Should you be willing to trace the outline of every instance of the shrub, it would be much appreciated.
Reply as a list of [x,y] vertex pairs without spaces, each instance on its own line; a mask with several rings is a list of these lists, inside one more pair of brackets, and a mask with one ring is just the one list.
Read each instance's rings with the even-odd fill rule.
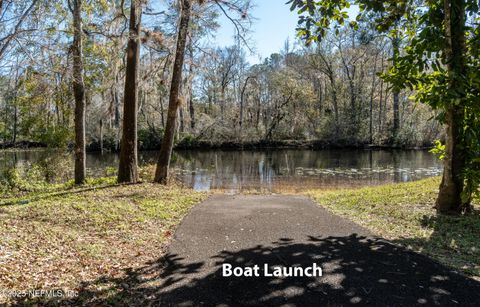
[[51,148],[66,148],[73,139],[73,134],[72,130],[67,127],[58,126],[54,127],[55,126],[49,126],[42,131],[38,136],[38,141],[46,145]]
[[164,130],[160,128],[149,128],[145,129],[140,129],[138,132],[138,146],[140,150],[157,150],[160,148],[164,132]]

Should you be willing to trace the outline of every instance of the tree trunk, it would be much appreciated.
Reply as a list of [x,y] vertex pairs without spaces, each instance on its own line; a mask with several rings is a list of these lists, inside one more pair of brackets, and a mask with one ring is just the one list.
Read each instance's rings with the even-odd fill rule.
[[185,123],[184,116],[183,107],[180,107],[179,110],[179,115],[180,127],[179,131],[180,133],[184,133],[185,131]]
[[167,183],[168,173],[174,142],[175,129],[177,117],[177,111],[182,99],[179,99],[179,92],[182,79],[182,73],[185,54],[186,41],[188,32],[191,8],[190,0],[182,0],[182,4],[180,22],[178,31],[177,44],[170,91],[169,102],[166,127],[159,156],[155,177],[155,182],[165,184]]
[[226,90],[224,86],[221,87],[220,98],[220,104],[221,118],[222,122],[224,120],[225,104],[226,104],[225,97],[225,90]]
[[120,104],[119,100],[118,93],[116,86],[118,83],[118,75],[117,73],[115,79],[114,92],[114,96],[115,120],[115,127],[118,128],[120,124]]
[[335,130],[335,136],[338,137],[339,135],[339,115],[338,100],[338,96],[336,86],[334,79],[335,78],[331,75],[330,74],[329,78],[331,86],[331,91],[333,104],[334,110]]
[[100,127],[100,151],[103,156],[104,149],[103,134],[104,134],[103,131],[103,119],[100,119],[99,125]]
[[4,109],[4,115],[3,119],[4,125],[3,142],[6,143],[7,141],[7,140],[8,132],[7,134],[8,120],[9,116],[8,115],[8,109],[6,106]]
[[14,114],[13,130],[12,141],[13,146],[14,148],[17,140],[18,126],[18,108],[16,104],[16,98],[15,96]]
[[140,44],[141,5],[137,6],[137,0],[131,0],[130,24],[129,22],[130,35],[127,47],[127,58],[125,82],[123,122],[123,131],[121,143],[120,159],[118,175],[118,182],[123,183],[135,183],[138,181],[137,158],[137,123],[138,101],[138,71]]
[[17,140],[18,122],[18,100],[19,80],[19,73],[18,56],[16,61],[17,67],[15,74],[14,90],[12,99],[13,103],[14,112],[13,117],[13,122],[12,141],[13,146],[14,148]]
[[400,126],[399,105],[399,91],[396,89],[394,89],[393,92],[393,133],[394,137],[396,136],[399,130]]
[[160,95],[160,108],[161,122],[162,128],[165,129],[165,121],[164,110],[163,103],[164,99],[162,95]]
[[75,184],[82,184],[85,182],[86,170],[85,136],[85,88],[83,76],[82,23],[81,15],[82,7],[82,0],[73,0],[73,16],[74,38],[72,46],[73,62],[73,87],[75,103],[75,163],[74,170]]
[[374,64],[372,78],[371,88],[369,106],[369,143],[373,145],[373,105],[376,86],[377,63],[379,53],[377,52],[374,59]]
[[[458,104],[451,102],[446,111],[446,151],[444,161],[444,171],[439,193],[436,203],[436,208],[439,213],[453,214],[460,213],[470,208],[470,199],[462,199],[462,193],[464,189],[464,178],[463,173],[465,165],[465,155],[462,143],[462,131],[464,120],[464,109],[462,103]],[[446,48],[445,53],[449,75],[449,87],[448,91],[451,96],[451,101],[458,98],[461,102],[465,99],[463,79],[466,74],[465,56],[466,52],[465,23],[465,4],[464,0],[444,0],[445,16],[445,26]]]
[[191,92],[189,99],[189,106],[190,120],[190,124],[192,132],[193,134],[195,130],[195,113],[194,100]]
[[[399,129],[400,127],[399,104],[399,98],[400,90],[394,86],[393,91],[393,136],[396,137]],[[393,39],[392,43],[393,47],[393,66],[395,66],[397,61],[397,59],[400,53],[400,40],[397,33]]]
[[189,106],[190,124],[191,130],[193,134],[195,130],[195,111],[193,95],[193,64],[194,56],[193,49],[190,42],[189,49],[189,54],[191,62],[190,64],[189,71],[189,77],[190,81],[189,88]]
[[240,105],[240,112],[239,125],[240,131],[242,128],[244,115],[245,101],[245,93],[248,83],[250,79],[255,78],[252,76],[248,76],[246,79],[242,88],[241,94]]
[[[17,140],[18,120],[18,89],[19,85],[18,78],[18,68],[16,71],[15,82],[15,86],[14,93],[12,101],[13,101],[14,114],[13,115],[13,122],[12,141],[13,146],[14,148]],[[17,63],[18,65],[18,60]]]

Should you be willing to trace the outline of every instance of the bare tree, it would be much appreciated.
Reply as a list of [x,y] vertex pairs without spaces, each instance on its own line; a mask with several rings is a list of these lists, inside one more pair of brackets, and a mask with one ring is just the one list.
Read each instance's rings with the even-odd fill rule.
[[[14,27],[12,31],[5,36],[0,38],[0,61],[7,50],[9,46],[20,33],[25,32],[32,31],[32,29],[22,29],[22,25],[35,8],[38,0],[33,0],[26,8],[20,16]],[[0,0],[0,22],[4,22],[3,21],[5,15],[3,10],[4,4],[4,0]],[[7,2],[7,8],[8,6],[8,0]]]

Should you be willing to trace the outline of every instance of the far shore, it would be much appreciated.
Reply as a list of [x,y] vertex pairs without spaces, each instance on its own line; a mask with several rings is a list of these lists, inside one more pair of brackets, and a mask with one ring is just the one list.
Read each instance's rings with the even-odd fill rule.
[[[222,142],[194,141],[187,142],[181,142],[176,145],[174,149],[181,150],[270,150],[293,149],[309,149],[313,150],[330,149],[352,149],[375,150],[429,150],[434,146],[425,144],[418,146],[403,146],[392,144],[379,144],[357,143],[354,144],[346,142],[333,142],[318,140],[266,140],[242,142],[236,141]],[[40,142],[24,141],[20,141],[15,143],[0,143],[0,150],[26,150],[47,149],[48,145]],[[87,146],[87,152],[92,153],[101,152],[100,148],[92,144]],[[159,148],[145,147],[139,144],[139,151],[150,151],[159,150]],[[118,148],[109,148],[105,147],[103,152],[119,152]]]

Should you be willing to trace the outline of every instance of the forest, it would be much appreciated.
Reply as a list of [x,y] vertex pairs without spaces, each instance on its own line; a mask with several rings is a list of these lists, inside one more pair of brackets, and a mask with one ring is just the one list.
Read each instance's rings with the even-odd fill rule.
[[[413,148],[431,146],[434,140],[443,138],[441,126],[433,118],[437,115],[427,107],[411,100],[412,90],[396,90],[378,76],[389,69],[395,49],[402,47],[402,36],[395,39],[378,33],[365,21],[360,32],[346,26],[340,29],[338,35],[329,35],[320,43],[307,47],[296,41],[286,41],[283,49],[263,60],[261,64],[248,64],[247,55],[251,51],[248,36],[254,22],[248,15],[242,15],[248,8],[247,3],[238,2],[222,6],[238,27],[237,45],[211,48],[208,41],[219,30],[218,17],[223,13],[216,3],[193,6],[190,34],[186,43],[185,65],[180,86],[181,103],[178,108],[178,127],[174,142],[185,147],[201,144],[215,146],[295,140],[314,141],[322,146],[353,146],[380,145]],[[0,138],[5,146],[32,142],[43,146],[66,147],[73,145],[74,119],[74,94],[71,86],[73,75],[71,67],[74,60],[72,15],[65,3],[34,1],[4,1],[2,12],[5,37],[2,41],[0,92],[2,111]],[[117,151],[120,147],[126,67],[125,55],[128,38],[128,4],[123,1],[87,1],[83,9],[83,41],[82,52],[86,114],[86,146],[88,151]],[[168,91],[173,69],[176,28],[171,26],[178,13],[178,6],[169,2],[160,8],[145,6],[140,36],[141,44],[138,67],[138,140],[140,149],[158,149],[165,129],[168,105]]]

